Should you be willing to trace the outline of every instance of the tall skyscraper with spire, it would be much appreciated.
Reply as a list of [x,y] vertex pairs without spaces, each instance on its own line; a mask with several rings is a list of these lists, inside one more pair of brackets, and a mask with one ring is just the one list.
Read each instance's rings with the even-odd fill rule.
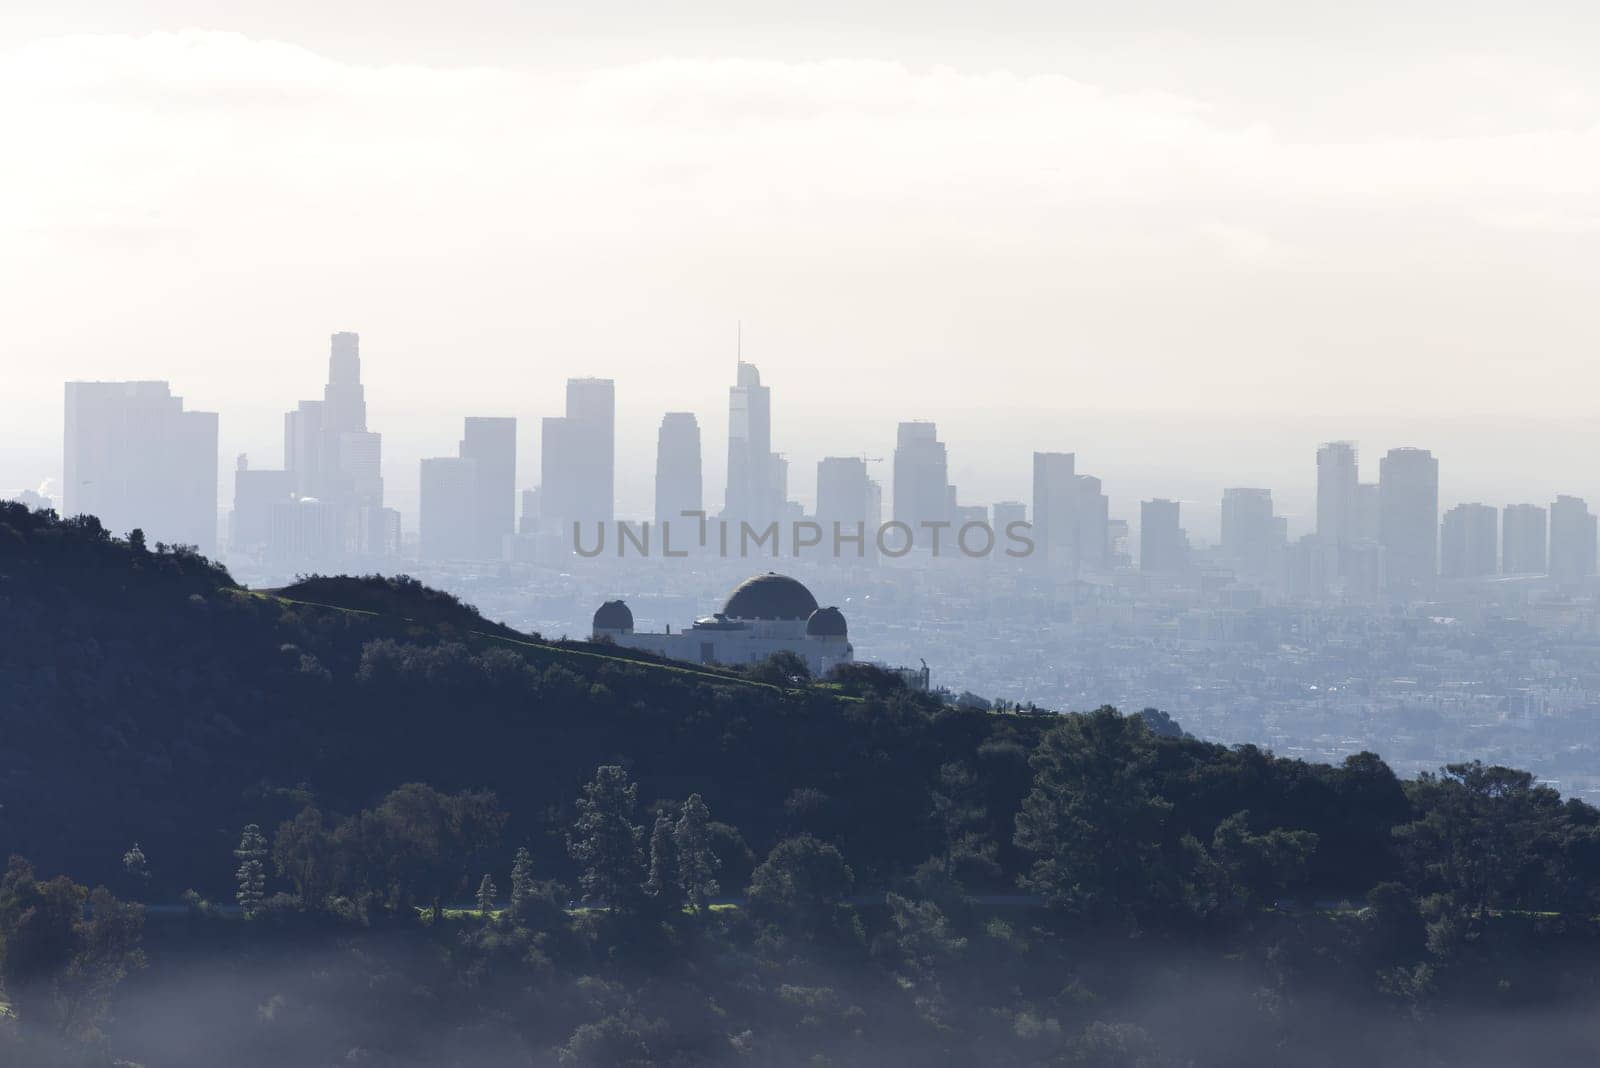
[[723,518],[761,523],[777,519],[782,512],[784,493],[781,475],[784,462],[771,451],[771,400],[769,387],[762,385],[758,368],[740,359],[737,364],[736,383],[730,389],[727,482]]

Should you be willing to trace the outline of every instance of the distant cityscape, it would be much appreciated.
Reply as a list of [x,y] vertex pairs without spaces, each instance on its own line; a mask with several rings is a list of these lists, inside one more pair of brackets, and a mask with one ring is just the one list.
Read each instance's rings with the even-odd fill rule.
[[[1315,529],[1294,539],[1267,486],[1224,489],[1218,544],[1191,544],[1178,500],[1145,499],[1133,514],[1113,515],[1106,487],[1066,450],[1032,453],[1032,501],[967,502],[951,483],[948,448],[932,421],[900,422],[892,458],[841,452],[818,461],[814,509],[790,499],[788,462],[774,446],[773,394],[755,365],[738,358],[728,398],[727,479],[719,509],[706,492],[699,420],[692,412],[664,412],[656,443],[653,515],[616,515],[615,381],[570,378],[564,413],[541,419],[538,478],[518,477],[516,418],[467,415],[453,453],[420,460],[415,530],[385,501],[381,432],[369,426],[357,334],[333,334],[323,394],[285,411],[281,465],[235,460],[231,507],[219,507],[218,413],[190,411],[165,381],[66,383],[61,499],[24,491],[18,499],[67,514],[93,513],[115,534],[141,528],[148,541],[192,545],[253,585],[276,585],[301,572],[406,571],[467,597],[492,617],[545,634],[589,635],[593,606],[622,595],[641,625],[679,621],[753,573],[781,569],[848,611],[858,653],[897,664],[931,663],[935,683],[974,699],[1003,698],[1068,709],[1108,703],[1168,710],[1194,734],[1226,741],[1260,739],[1280,750],[1328,760],[1369,747],[1412,771],[1462,751],[1532,768],[1569,791],[1600,794],[1600,656],[1596,516],[1582,498],[1459,504],[1440,514],[1440,463],[1426,448],[1393,447],[1364,471],[1356,442],[1330,441],[1315,448]],[[977,531],[1027,530],[1028,554],[971,551]],[[603,527],[614,529],[605,552],[579,551]],[[888,460],[888,491],[873,468]],[[669,525],[673,552],[658,551]]]

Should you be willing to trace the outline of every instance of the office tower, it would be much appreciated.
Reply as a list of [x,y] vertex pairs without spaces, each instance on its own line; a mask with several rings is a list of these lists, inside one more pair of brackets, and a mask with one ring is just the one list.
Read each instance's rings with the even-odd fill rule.
[[501,559],[504,538],[515,532],[517,427],[515,417],[468,417],[464,421],[464,435],[458,447],[459,458],[474,461],[477,481],[475,496],[476,515],[474,519],[476,554],[480,559]]
[[547,417],[542,421],[541,462],[541,504],[543,518],[569,534],[571,523],[610,522],[614,514],[614,443],[615,397],[614,383],[611,379],[585,378],[567,380],[566,413],[563,417]]
[[1507,505],[1503,510],[1502,531],[1502,571],[1507,574],[1544,574],[1547,570],[1547,527],[1546,512],[1543,507],[1531,504]]
[[1439,523],[1438,502],[1438,462],[1427,449],[1397,448],[1389,451],[1380,462],[1380,540],[1384,550],[1387,586],[1394,592],[1422,592],[1431,588],[1437,576],[1437,554]]
[[1463,503],[1445,512],[1441,525],[1440,548],[1440,575],[1446,578],[1478,578],[1496,574],[1498,561],[1497,512],[1493,507],[1478,503]]
[[928,522],[949,522],[951,513],[951,491],[949,483],[946,447],[938,438],[935,424],[924,420],[899,423],[893,462],[893,519],[911,527],[917,545],[930,544],[931,532],[923,530],[921,524]]
[[1109,570],[1110,546],[1108,531],[1109,515],[1109,500],[1104,492],[1101,480],[1094,476],[1080,474],[1075,477],[1077,496],[1075,508],[1075,548],[1078,568],[1098,572]]
[[690,530],[698,530],[697,520],[685,517],[683,513],[703,511],[703,488],[701,434],[695,414],[687,412],[669,412],[664,415],[658,433],[655,481],[655,518],[658,524],[668,522],[681,529],[684,535],[677,538],[679,544],[688,544],[686,536]]
[[272,510],[276,504],[291,500],[293,488],[290,473],[283,470],[249,468],[247,457],[241,453],[236,463],[233,506],[230,518],[229,547],[233,552],[264,548],[271,542],[272,526]]
[[328,381],[324,391],[324,417],[327,428],[335,435],[346,431],[366,431],[366,408],[360,374],[359,335],[351,331],[332,334],[331,341]]
[[1549,508],[1549,546],[1548,569],[1551,578],[1562,583],[1577,583],[1593,575],[1596,567],[1597,535],[1596,516],[1590,512],[1584,499],[1561,494]]
[[730,388],[727,482],[723,513],[726,519],[764,523],[776,519],[782,510],[786,497],[786,486],[780,486],[780,479],[786,480],[787,465],[771,452],[771,401],[769,387],[762,385],[758,368],[741,360],[737,365],[736,384]]
[[270,529],[266,555],[279,565],[305,568],[336,564],[343,551],[340,513],[334,504],[314,497],[291,497],[273,502],[269,511]]
[[1186,571],[1188,563],[1188,545],[1186,536],[1180,525],[1179,502],[1163,499],[1153,499],[1141,503],[1140,555],[1140,570],[1149,573],[1175,575]]
[[841,541],[838,556],[843,559],[875,557],[877,524],[874,518],[874,502],[881,499],[875,483],[869,476],[866,461],[859,457],[828,457],[819,461],[817,467],[817,499],[815,520],[823,528],[822,556],[833,557],[836,528],[838,537],[861,540]]
[[1354,441],[1335,441],[1323,444],[1317,451],[1317,536],[1325,542],[1335,545],[1345,545],[1357,539],[1358,452]]
[[368,430],[357,333],[341,332],[331,335],[328,376],[322,400],[303,400],[284,416],[284,468],[292,497],[316,499],[325,506],[314,515],[309,509],[283,513],[282,521],[274,525],[275,536],[289,537],[294,545],[274,547],[273,556],[289,562],[298,559],[296,546],[319,549],[331,522],[335,557],[357,553],[386,554],[398,551],[398,513],[384,507],[381,434]]
[[426,458],[420,462],[420,502],[419,533],[421,557],[430,560],[460,560],[477,558],[481,546],[477,531],[478,508],[477,503],[478,473],[476,460],[457,457]]
[[1075,469],[1075,454],[1058,452],[1034,452],[1033,457],[1033,473],[1032,507],[1035,556],[1040,562],[1069,574],[1075,574],[1077,565],[1077,507],[1079,492]]
[[1356,488],[1354,528],[1353,532],[1356,543],[1379,543],[1381,539],[1381,497],[1379,485],[1375,483],[1359,483]]
[[[1027,505],[1022,501],[1000,501],[992,504],[990,512],[990,523],[996,534],[997,540],[1006,538],[1008,528],[1013,523],[1027,523]],[[1019,530],[1019,534],[1027,532]]]
[[105,528],[118,536],[140,527],[151,545],[158,541],[195,546],[203,553],[215,554],[218,522],[218,416],[212,412],[184,411],[182,397],[173,396],[165,381],[65,383],[65,406],[63,514],[95,514]]
[[293,494],[303,497],[319,497],[324,491],[324,401],[300,401],[297,408],[285,414],[284,451],[284,468],[290,475]]
[[1263,488],[1236,487],[1224,489],[1221,505],[1221,549],[1242,575],[1257,578],[1267,575],[1271,569],[1276,548],[1280,545],[1280,525],[1274,515],[1271,490]]

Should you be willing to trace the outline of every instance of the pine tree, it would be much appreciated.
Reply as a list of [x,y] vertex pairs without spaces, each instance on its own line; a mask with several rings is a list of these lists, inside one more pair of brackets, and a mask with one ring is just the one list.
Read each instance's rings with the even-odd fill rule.
[[234,856],[240,863],[235,875],[238,887],[235,897],[246,918],[253,917],[259,910],[265,895],[265,861],[268,855],[268,843],[257,824],[251,824],[244,827],[239,845],[234,851]]
[[657,817],[652,830],[649,855],[649,876],[645,886],[646,891],[663,911],[671,911],[681,908],[682,898],[673,820],[664,814]]
[[680,885],[686,900],[697,913],[703,911],[708,899],[716,895],[720,888],[715,876],[720,866],[720,860],[711,849],[708,829],[709,811],[700,794],[694,793],[683,804],[673,832]]
[[511,875],[511,886],[510,907],[513,913],[519,914],[534,893],[534,873],[532,855],[526,847],[520,847],[515,854]]
[[582,867],[580,882],[586,900],[591,903],[602,902],[613,909],[625,911],[638,905],[644,879],[644,863],[641,846],[642,828],[632,822],[637,800],[637,786],[629,782],[625,769],[618,765],[602,765],[596,769],[595,779],[583,788],[584,795],[577,803],[579,816],[568,838],[569,853]]
[[476,895],[476,902],[480,915],[486,922],[493,918],[495,899],[498,893],[498,889],[489,874],[485,874],[480,883]]

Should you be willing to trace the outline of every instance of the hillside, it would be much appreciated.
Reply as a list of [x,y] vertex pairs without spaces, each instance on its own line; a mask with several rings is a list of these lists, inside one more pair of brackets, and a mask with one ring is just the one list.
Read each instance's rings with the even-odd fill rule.
[[[1205,1065],[1488,1064],[1535,1055],[1556,1064],[1600,1042],[1600,814],[1510,769],[1464,764],[1403,783],[1372,753],[1329,767],[1169,735],[1109,709],[1064,716],[959,709],[900,687],[779,687],[741,676],[520,634],[408,579],[312,577],[281,591],[247,591],[193,553],[114,538],[96,524],[0,503],[0,840],[15,860],[0,885],[0,1059],[19,1048],[26,1063],[105,1064],[115,1049],[151,1064],[967,1064]],[[148,974],[138,975],[140,914],[72,880],[152,904]],[[240,903],[243,913],[220,914],[200,899]],[[457,913],[477,886],[485,911]],[[42,929],[61,956],[39,956]]]
[[[991,888],[1010,890],[1023,866],[1009,827],[1031,780],[1027,760],[1047,720],[947,708],[920,694],[893,692],[849,700],[827,689],[780,690],[694,669],[609,654],[603,647],[563,648],[487,622],[455,599],[406,581],[313,578],[275,594],[243,592],[221,570],[196,557],[137,550],[98,531],[7,506],[1,516],[0,711],[8,728],[0,754],[0,798],[16,847],[43,863],[99,880],[112,875],[127,844],[140,840],[165,891],[218,888],[231,873],[185,859],[218,852],[243,822],[273,823],[309,796],[334,810],[350,810],[402,781],[494,789],[514,816],[513,839],[532,841],[556,871],[567,865],[558,842],[546,841],[538,819],[564,808],[599,762],[630,766],[646,800],[701,791],[741,828],[759,852],[793,822],[802,802],[809,825],[836,835],[859,870],[884,886],[933,854],[938,833],[931,798],[948,763],[971,771],[1001,868]],[[1205,834],[1232,811],[1247,807],[1264,823],[1312,829],[1323,842],[1313,868],[1319,894],[1356,895],[1394,871],[1383,829],[1407,815],[1400,785],[1374,760],[1328,769],[1259,753],[1173,740],[1163,746],[1159,772],[1182,817],[1174,831]]]

